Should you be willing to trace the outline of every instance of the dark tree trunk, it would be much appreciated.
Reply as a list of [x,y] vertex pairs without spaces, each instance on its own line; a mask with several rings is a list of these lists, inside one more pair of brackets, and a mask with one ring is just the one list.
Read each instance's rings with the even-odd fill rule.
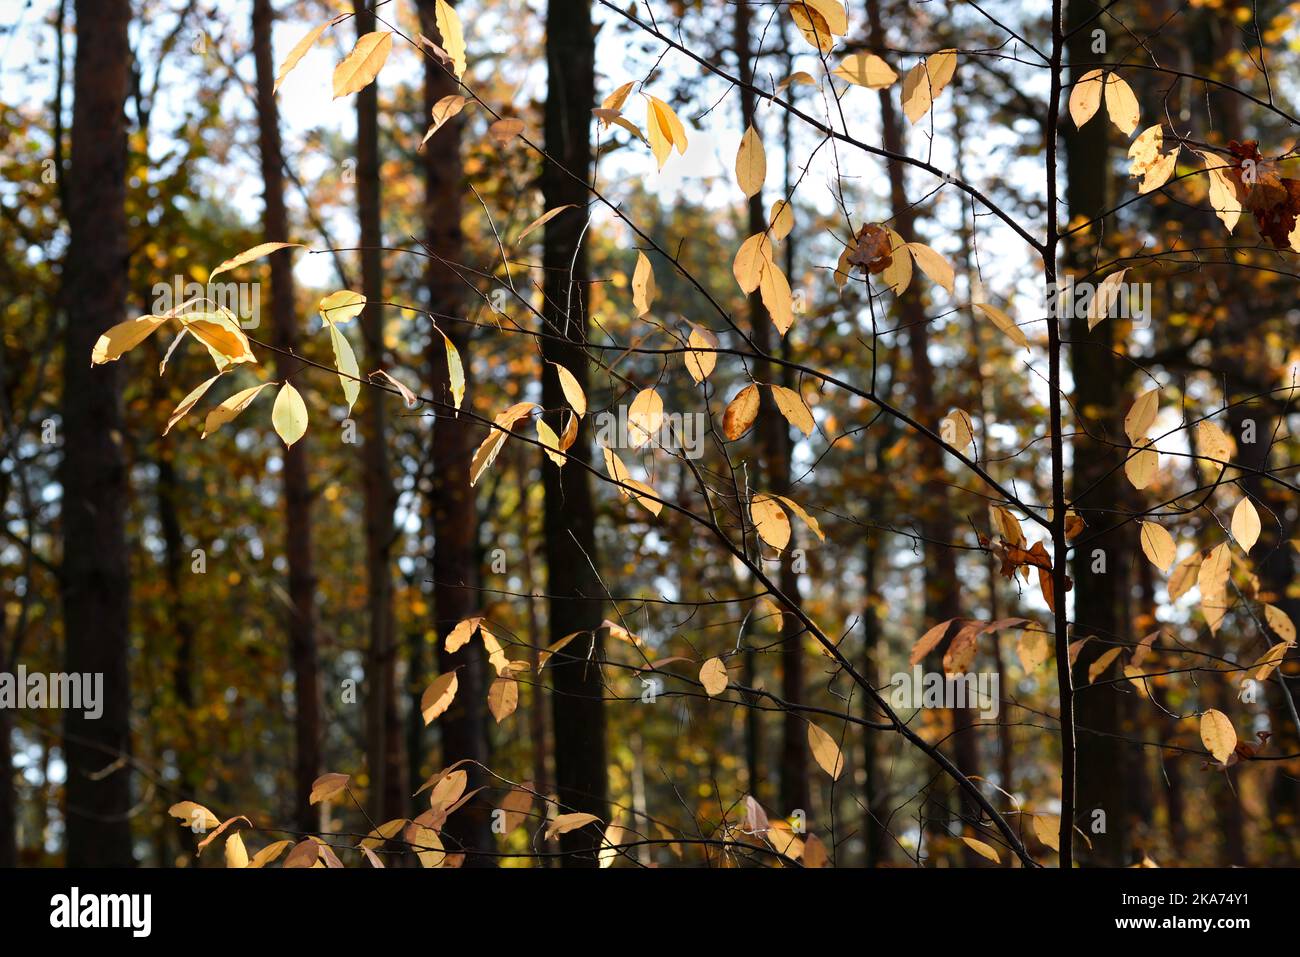
[[103,714],[98,720],[88,720],[80,710],[65,711],[66,809],[67,866],[76,867],[130,866],[133,862],[128,814],[131,802],[130,769],[124,765],[99,778],[90,777],[130,753],[129,712],[129,568],[125,529],[128,482],[121,445],[120,366],[113,364],[91,368],[89,356],[99,334],[125,318],[128,255],[125,212],[127,153],[125,106],[128,89],[130,3],[126,0],[78,0],[69,210],[70,238],[64,288],[65,334],[62,467],[63,597],[66,671],[103,674]]
[[[1128,864],[1130,839],[1125,822],[1128,812],[1127,779],[1115,771],[1125,766],[1122,719],[1123,698],[1112,684],[1088,686],[1088,666],[1128,632],[1122,613],[1123,564],[1132,553],[1123,530],[1097,538],[1076,552],[1072,570],[1073,641],[1092,635],[1075,662],[1077,749],[1076,821],[1092,843],[1077,842],[1080,862],[1095,865]],[[1081,414],[1080,430],[1123,442],[1121,398],[1125,380],[1113,354],[1116,323],[1105,320],[1089,332],[1086,318],[1069,317],[1066,324],[1074,392],[1070,405]],[[1092,122],[1077,130],[1071,121],[1063,121],[1065,147],[1067,222],[1080,217],[1091,219],[1105,211],[1109,191],[1105,122]],[[1085,436],[1074,442],[1072,485],[1074,510],[1094,529],[1109,525],[1123,493],[1123,471],[1116,468],[1117,456]],[[1087,3],[1070,2],[1066,14],[1067,51],[1070,62],[1088,63],[1097,58],[1090,50],[1091,31],[1078,28],[1096,13]],[[1090,272],[1097,254],[1097,232],[1081,231],[1064,240],[1066,270],[1077,275]],[[1104,552],[1105,572],[1093,572],[1096,548]],[[1105,832],[1097,831],[1099,810],[1105,814]],[[1077,81],[1084,70],[1071,69],[1070,78]]]
[[[480,432],[467,418],[454,414],[444,339],[430,324],[426,357],[433,398],[438,401],[431,452],[431,509],[434,533],[433,557],[434,601],[440,674],[457,670],[459,689],[451,708],[438,719],[444,766],[465,759],[484,764],[489,760],[488,717],[485,702],[490,675],[482,644],[476,639],[454,653],[445,651],[445,638],[458,622],[477,613],[479,605],[479,564],[476,496],[470,485],[470,465]],[[465,261],[465,239],[461,227],[463,184],[461,153],[462,119],[454,118],[440,129],[424,148],[425,198],[425,242],[434,256],[426,276],[429,312],[462,354],[469,377],[467,327],[455,320],[464,315],[466,285],[448,264]],[[489,801],[473,801],[448,820],[449,845],[487,852],[493,847]],[[424,92],[426,116],[439,99],[459,91],[455,78],[432,57],[425,58]],[[439,43],[432,1],[422,0],[420,8],[424,34]],[[471,789],[490,783],[479,766],[466,766]],[[493,858],[468,854],[467,865],[491,865]]]
[[[782,726],[778,813],[783,817],[798,811],[808,812],[810,798],[808,766],[807,722],[794,712],[786,712],[782,718]],[[790,427],[771,398],[770,390],[762,389],[758,424],[763,453],[766,492],[785,496],[789,491]],[[787,607],[783,619],[781,660],[782,670],[782,697],[789,702],[804,701],[804,628]],[[739,2],[734,9],[734,47],[738,62],[742,127],[755,125],[755,96],[752,89],[754,64],[752,60],[749,5]],[[766,352],[770,349],[772,324],[758,289],[748,296],[751,338],[759,351]],[[793,567],[793,555],[798,539],[793,533],[789,545],[780,556],[779,586],[784,595],[797,607],[800,600],[798,576]],[[763,232],[768,225],[761,190],[747,200],[747,236]],[[759,382],[771,382],[771,363],[761,360],[755,362],[754,377]]]
[[[284,451],[284,477],[286,532],[285,545],[289,574],[290,605],[288,631],[296,700],[294,820],[301,831],[316,831],[317,811],[308,803],[312,784],[320,771],[321,691],[314,611],[315,576],[313,566],[308,455],[305,437]],[[254,0],[252,25],[256,71],[261,167],[264,184],[264,241],[288,241],[288,221],[283,192],[283,164],[277,105],[273,88],[275,71],[271,46],[272,12],[269,0]],[[294,299],[294,282],[289,250],[281,250],[270,255],[272,332],[275,346],[292,354],[297,351],[299,335]],[[302,361],[276,353],[276,373],[287,382],[303,367]]]
[[[953,542],[954,530],[947,491],[947,477],[942,449],[927,441],[920,446],[918,479],[926,490],[919,524],[924,541],[924,619],[930,625],[962,615]],[[913,417],[935,429],[941,412],[936,396],[934,368],[929,355],[929,327],[922,300],[915,289],[898,298],[901,325],[908,330],[909,390],[914,403]],[[973,709],[967,708],[951,709],[953,760],[965,775],[977,774],[977,743]],[[886,161],[895,229],[905,241],[916,241],[914,209],[906,195],[903,164]],[[904,152],[902,120],[887,89],[879,93],[884,149],[897,154]],[[927,804],[925,812],[933,833],[947,833],[953,811],[936,795]],[[873,47],[884,50],[885,36],[876,4],[867,5]],[[964,793],[961,797],[961,811],[968,820],[978,820],[979,811]],[[961,852],[969,864],[980,860],[968,847]],[[938,654],[926,661],[927,669],[941,669]]]
[[[608,821],[605,719],[599,660],[604,656],[598,630],[602,618],[601,587],[596,571],[593,497],[584,464],[589,458],[590,433],[584,420],[563,470],[542,459],[545,497],[544,533],[549,603],[549,635],[551,643],[574,632],[586,632],[550,660],[556,785],[563,812],[586,812]],[[590,0],[549,0],[547,7],[547,91],[544,138],[548,157],[540,173],[545,209],[571,204],[586,209],[592,154],[589,129],[594,98],[594,44]],[[588,333],[588,255],[579,238],[585,217],[576,214],[557,217],[543,227],[543,331],[568,341],[543,340],[543,359],[566,366],[586,391],[589,382],[588,361],[583,348]],[[595,825],[562,835],[560,843],[566,866],[595,866],[601,830]],[[546,365],[543,374],[543,406],[551,411],[567,407],[554,366]],[[563,424],[554,412],[549,422],[559,435]]]
[[[364,405],[362,464],[365,509],[369,626],[366,673],[367,727],[367,763],[370,776],[369,805],[377,824],[403,816],[406,802],[401,733],[396,691],[396,652],[391,549],[395,540],[393,515],[397,498],[390,473],[386,409],[390,398],[383,393],[371,392],[359,397]],[[384,353],[383,266],[377,83],[371,83],[357,94],[357,187],[363,289],[367,304],[360,317],[366,372],[388,367]],[[372,8],[359,7],[356,17],[358,38],[375,30],[376,18]]]

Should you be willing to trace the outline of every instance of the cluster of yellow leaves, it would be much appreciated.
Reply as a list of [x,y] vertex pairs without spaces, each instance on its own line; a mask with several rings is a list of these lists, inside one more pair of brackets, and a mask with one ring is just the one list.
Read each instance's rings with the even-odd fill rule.
[[[458,651],[477,635],[482,642],[489,661],[497,675],[488,690],[487,700],[489,708],[498,724],[515,712],[519,698],[518,682],[515,675],[529,669],[526,662],[508,660],[503,644],[488,627],[482,617],[473,617],[460,621],[448,634],[443,645],[448,654]],[[459,683],[455,670],[435,677],[422,694],[420,708],[425,725],[430,724],[449,709],[459,689]]]
[[757,493],[751,497],[750,506],[751,519],[760,538],[779,552],[789,544],[791,533],[791,526],[786,510],[799,517],[821,541],[825,541],[825,536],[815,518],[788,496]]
[[[92,365],[114,361],[146,340],[167,322],[175,320],[181,329],[168,351],[168,356],[186,335],[192,336],[208,350],[218,372],[187,394],[170,415],[164,435],[191,411],[223,374],[242,364],[258,364],[250,342],[233,313],[221,306],[212,312],[190,308],[201,304],[203,300],[190,300],[161,315],[141,316],[115,325],[100,336],[92,350]],[[350,410],[358,389],[356,359],[345,337],[336,330],[335,323],[348,320],[363,308],[366,300],[354,293],[340,292],[321,301],[322,317],[331,333],[339,373]],[[309,417],[302,396],[290,382],[281,383],[272,411],[272,426],[289,447],[304,435]],[[205,420],[203,437],[238,417],[271,382],[238,391],[209,412]],[[209,282],[216,276],[283,249],[301,247],[298,243],[274,242],[260,244],[222,262],[209,275]],[[160,368],[160,375],[166,368],[166,357]]]
[[1138,124],[1140,113],[1137,99],[1128,83],[1114,73],[1107,73],[1101,70],[1092,70],[1085,74],[1074,86],[1069,99],[1069,112],[1077,127],[1082,127],[1096,115],[1104,98],[1108,116],[1119,131],[1127,136],[1132,134]]
[[848,16],[844,4],[838,0],[794,0],[789,4],[790,14],[795,24],[807,41],[824,54],[833,48],[836,36],[844,36],[848,30]]
[[[724,436],[728,441],[735,441],[747,434],[756,421],[760,407],[761,397],[759,384],[751,383],[742,389],[728,404],[724,410],[722,428]],[[788,422],[796,428],[806,437],[811,435],[815,427],[813,416],[800,394],[784,386],[770,385],[771,394],[778,409]]]
[[763,232],[748,237],[741,245],[733,261],[733,275],[743,292],[748,295],[758,290],[762,301],[779,333],[783,336],[794,322],[793,298],[787,277],[774,260],[772,241],[776,222],[784,217],[779,213],[773,217],[775,223]]
[[647,94],[647,139],[661,171],[673,149],[684,155],[688,145],[685,127],[673,109],[666,102]]

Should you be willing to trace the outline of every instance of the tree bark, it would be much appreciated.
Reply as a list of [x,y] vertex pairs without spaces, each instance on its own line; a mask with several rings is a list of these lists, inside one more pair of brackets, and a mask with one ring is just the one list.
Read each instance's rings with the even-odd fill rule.
[[[308,454],[305,437],[284,451],[285,545],[289,576],[289,599],[288,632],[295,691],[295,774],[294,819],[300,831],[317,831],[318,812],[308,803],[311,787],[320,770],[321,693],[314,610],[315,578],[313,563]],[[283,192],[283,160],[276,99],[273,89],[275,71],[271,46],[273,15],[269,0],[254,0],[252,26],[255,63],[261,168],[264,185],[264,241],[288,241],[288,221]],[[299,338],[294,299],[294,281],[289,250],[281,250],[270,254],[272,335],[275,347],[291,354],[297,351]],[[286,382],[305,366],[300,360],[276,353],[275,372]]]
[[[364,405],[362,458],[369,616],[369,637],[366,671],[367,729],[367,761],[370,778],[369,804],[376,823],[404,816],[407,790],[403,777],[401,727],[397,708],[396,653],[392,564],[396,494],[390,472],[386,411],[390,396],[370,391],[360,398]],[[384,339],[382,228],[377,83],[371,83],[357,94],[357,187],[363,293],[368,301],[360,317],[367,372],[387,367]],[[356,17],[358,38],[375,30],[376,20],[373,8],[358,7]]]
[[[1125,777],[1114,772],[1125,764],[1122,721],[1122,697],[1110,683],[1091,688],[1087,681],[1088,667],[1118,639],[1127,635],[1127,625],[1121,614],[1122,565],[1131,553],[1123,530],[1097,538],[1075,553],[1072,570],[1074,618],[1071,641],[1094,635],[1078,655],[1074,668],[1077,707],[1076,800],[1080,825],[1092,843],[1079,842],[1079,860],[1092,865],[1115,866],[1129,863],[1129,836],[1123,824],[1129,804]],[[1075,317],[1072,312],[1063,324],[1071,344],[1069,351],[1074,392],[1071,404],[1083,419],[1077,425],[1091,434],[1123,442],[1120,403],[1125,377],[1113,354],[1115,322],[1101,322],[1088,331],[1086,317]],[[1079,129],[1067,121],[1064,127],[1067,221],[1098,216],[1105,210],[1110,190],[1106,157],[1108,124],[1094,121]],[[1071,480],[1074,510],[1092,529],[1112,524],[1111,512],[1123,496],[1122,471],[1115,468],[1118,458],[1085,436],[1075,439]],[[1069,2],[1066,11],[1067,53],[1070,62],[1088,63],[1097,57],[1090,52],[1091,30],[1079,29],[1096,11],[1087,3]],[[1074,233],[1064,241],[1063,255],[1065,268],[1076,276],[1090,272],[1097,255],[1098,234],[1091,230]],[[1104,552],[1105,572],[1093,572],[1096,548]],[[1105,832],[1096,831],[1098,810],[1105,813]],[[1070,79],[1077,81],[1085,70],[1071,68]]]
[[[454,413],[443,330],[464,357],[468,381],[468,327],[457,321],[465,313],[465,282],[445,263],[456,263],[464,259],[465,238],[461,224],[464,175],[461,160],[462,119],[457,116],[442,126],[423,152],[426,187],[424,215],[425,242],[435,258],[429,264],[426,283],[431,320],[426,356],[433,398],[443,404],[436,408],[431,451],[431,509],[435,540],[433,548],[434,606],[440,673],[457,670],[459,690],[449,710],[439,720],[444,766],[465,759],[485,765],[489,758],[488,718],[485,702],[490,676],[481,641],[474,640],[453,654],[445,650],[445,638],[458,622],[477,613],[480,582],[476,496],[470,485],[470,466],[479,435],[472,422]],[[469,850],[489,851],[493,846],[489,802],[473,801],[450,818],[446,829],[453,843]],[[424,86],[426,111],[442,98],[457,92],[458,83],[445,67],[426,56]],[[424,34],[439,43],[433,1],[421,0],[420,9]],[[481,767],[467,764],[470,790],[489,783]],[[468,865],[490,865],[493,858],[468,853]]]
[[[782,817],[801,811],[807,813],[810,801],[808,765],[807,721],[792,711],[782,714],[781,755],[779,769],[779,812]],[[791,448],[789,426],[766,388],[761,388],[758,424],[767,493],[786,496],[790,490],[789,461]],[[754,72],[749,4],[736,3],[734,19],[734,49],[737,56],[742,127],[747,128],[755,123],[755,96],[752,89]],[[782,696],[787,701],[804,701],[804,629],[789,609],[784,609],[781,652]],[[759,352],[769,352],[771,320],[757,289],[748,296],[751,338]],[[780,591],[796,606],[800,603],[799,581],[792,559],[799,538],[792,532],[790,543],[778,558]],[[768,224],[761,190],[747,200],[747,236],[765,231]],[[765,385],[771,382],[772,365],[766,360],[754,361],[754,380]]]
[[[947,480],[943,452],[936,443],[926,442],[919,447],[919,480],[925,490],[919,524],[924,542],[924,616],[926,623],[936,623],[962,615],[955,554],[952,547],[954,531],[946,485]],[[929,323],[921,298],[912,290],[897,299],[902,328],[907,328],[908,357],[911,368],[909,385],[917,420],[936,428],[940,412],[936,396],[934,368],[929,355]],[[977,742],[972,708],[955,708],[951,709],[953,760],[965,775],[976,774]],[[906,195],[903,165],[897,162],[886,161],[890,200],[896,230],[905,241],[915,241],[915,212]],[[879,92],[884,149],[898,155],[904,152],[902,121],[887,89]],[[927,802],[926,816],[933,824],[932,833],[947,833],[952,812],[937,796]],[[877,4],[867,4],[872,45],[884,50],[885,36]],[[960,802],[967,819],[979,820],[979,809],[963,794]],[[978,862],[979,857],[963,845],[963,855],[968,864]],[[926,668],[940,668],[937,654],[927,660]]]
[[66,262],[62,482],[63,602],[66,671],[103,675],[103,712],[99,720],[88,720],[80,710],[65,711],[66,809],[66,863],[73,868],[133,865],[129,812],[131,800],[130,769],[124,765],[97,779],[90,777],[130,754],[129,709],[129,566],[125,527],[128,482],[121,445],[120,366],[113,364],[90,368],[90,353],[101,332],[125,319],[128,279],[126,200],[127,140],[124,108],[128,90],[130,3],[126,0],[78,0],[69,210],[70,243]]
[[[568,453],[570,461],[562,470],[542,458],[545,505],[543,525],[549,601],[549,636],[552,643],[574,632],[584,632],[550,660],[556,786],[562,812],[586,812],[608,821],[605,718],[600,667],[604,648],[598,631],[602,618],[602,587],[597,574],[593,499],[585,464],[589,459],[590,433],[584,420]],[[589,129],[594,98],[594,43],[590,0],[548,0],[546,48],[548,82],[544,121],[545,159],[541,175],[544,209],[571,204],[586,210],[592,155]],[[574,214],[555,218],[543,227],[543,331],[565,341],[542,340],[543,359],[566,366],[586,392],[589,381],[588,362],[584,349],[588,331],[588,254],[580,239],[585,216]],[[560,836],[565,866],[594,866],[602,828],[592,825]],[[542,405],[555,411],[567,407],[554,366],[544,366]],[[560,415],[552,411],[549,424],[561,435]]]

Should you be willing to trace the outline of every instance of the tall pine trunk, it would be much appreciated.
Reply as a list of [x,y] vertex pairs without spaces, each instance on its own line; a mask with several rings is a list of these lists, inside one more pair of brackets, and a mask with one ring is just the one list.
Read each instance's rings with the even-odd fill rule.
[[[1128,626],[1122,615],[1122,566],[1133,553],[1122,530],[1097,538],[1076,553],[1072,571],[1074,620],[1071,641],[1094,635],[1103,640],[1087,642],[1074,663],[1076,695],[1076,821],[1091,842],[1078,842],[1081,862],[1113,866],[1128,863],[1128,834],[1122,823],[1128,812],[1127,781],[1115,771],[1125,765],[1121,706],[1124,698],[1109,684],[1088,687],[1087,669],[1115,638],[1124,639]],[[1101,322],[1088,331],[1086,318],[1070,317],[1066,326],[1074,391],[1070,405],[1086,418],[1077,425],[1091,434],[1122,440],[1120,398],[1124,379],[1113,354],[1115,322]],[[1105,210],[1109,191],[1106,152],[1109,125],[1098,121],[1080,128],[1064,123],[1067,221],[1095,218]],[[1075,511],[1093,528],[1108,526],[1124,492],[1116,458],[1085,437],[1075,443],[1072,477]],[[1095,15],[1095,8],[1081,2],[1069,2],[1066,17],[1068,61],[1088,64],[1098,58],[1090,51],[1091,31],[1079,28]],[[1076,275],[1090,272],[1098,256],[1096,231],[1074,232],[1064,243],[1065,268]],[[1085,69],[1070,70],[1070,78],[1077,81]],[[1095,830],[1103,825],[1098,810],[1105,815],[1105,831]]]
[[[962,611],[953,543],[955,534],[949,502],[943,452],[936,443],[926,442],[919,447],[918,480],[924,491],[920,523],[924,557],[924,616],[927,626],[960,616]],[[901,326],[907,330],[907,348],[910,365],[909,389],[914,403],[914,418],[937,429],[941,411],[936,396],[935,375],[929,352],[929,321],[917,290],[913,289],[897,299]],[[976,774],[977,754],[973,709],[955,708],[951,709],[953,761],[965,775]],[[914,208],[906,197],[903,164],[886,160],[894,227],[904,241],[916,241]],[[884,149],[897,155],[905,151],[902,120],[887,89],[879,92]],[[928,800],[925,812],[933,833],[948,833],[953,810],[937,797]],[[872,47],[884,51],[885,36],[877,4],[871,3],[868,8]],[[963,791],[960,799],[964,816],[978,821],[979,811]],[[965,846],[962,854],[969,865],[978,861],[978,856]],[[935,654],[925,662],[928,669],[942,668]]]
[[[809,812],[809,792],[807,722],[795,712],[784,712],[782,719],[781,752],[779,771],[779,814],[784,817],[798,811]],[[763,389],[758,423],[766,488],[761,491],[784,496],[790,491],[789,468],[790,449],[789,426],[771,398],[771,391]],[[804,700],[804,628],[787,607],[783,619],[781,655],[783,699],[794,702]],[[735,6],[734,43],[742,85],[739,89],[742,125],[747,128],[755,124],[755,110],[749,5],[740,2]],[[770,350],[772,322],[757,289],[748,296],[751,338],[758,350],[765,353]],[[779,556],[779,584],[782,592],[796,607],[800,602],[799,581],[792,561],[797,539],[792,535],[789,545]],[[747,236],[763,232],[768,224],[761,190],[747,200]],[[754,378],[760,382],[771,382],[772,366],[764,359],[754,363]]]
[[[475,639],[453,654],[445,650],[445,638],[460,620],[478,614],[479,590],[478,515],[474,490],[470,485],[470,464],[479,436],[472,422],[453,413],[446,348],[442,335],[430,324],[426,356],[432,396],[438,403],[433,431],[430,506],[434,535],[432,562],[439,672],[457,671],[459,690],[449,710],[438,719],[444,766],[466,759],[486,765],[489,758],[488,719],[485,701],[490,676],[481,643]],[[425,179],[424,240],[433,256],[426,275],[428,307],[433,319],[461,353],[469,375],[467,327],[454,320],[465,313],[466,288],[462,279],[446,264],[464,261],[465,237],[462,228],[464,176],[461,159],[462,121],[458,116],[442,127],[423,149]],[[493,847],[488,803],[477,800],[448,819],[449,845],[487,852]],[[424,94],[426,110],[459,88],[445,67],[429,56],[425,61]],[[421,0],[420,11],[424,34],[440,43],[432,0]],[[489,784],[480,766],[466,764],[470,789]],[[465,862],[470,865],[492,864],[492,858],[470,853]]]
[[[289,577],[289,600],[288,632],[295,693],[295,770],[294,819],[300,831],[316,831],[317,812],[309,803],[311,787],[320,770],[321,693],[314,609],[315,576],[313,566],[308,453],[305,437],[284,451],[285,545]],[[270,47],[273,16],[269,0],[254,0],[252,26],[254,49],[261,166],[264,185],[264,242],[288,241],[288,221],[283,192],[283,160],[276,99],[273,89],[275,71]],[[270,255],[272,336],[275,347],[288,353],[297,352],[299,337],[294,298],[294,281],[289,250],[280,250]],[[276,353],[276,375],[288,382],[304,365],[300,360]]]
[[[602,587],[595,569],[594,507],[588,472],[590,433],[584,420],[563,469],[542,458],[545,498],[544,531],[549,603],[549,635],[551,643],[575,632],[584,632],[550,660],[556,785],[563,811],[587,812],[608,820],[605,720],[599,660],[604,656],[598,629],[602,620]],[[591,171],[590,110],[594,104],[594,44],[590,0],[548,0],[546,55],[548,79],[544,131],[546,154],[541,175],[544,209],[572,204],[585,211],[588,201],[587,182]],[[543,333],[563,339],[543,339],[543,359],[567,367],[586,391],[589,379],[587,356],[583,349],[588,333],[588,254],[580,239],[585,216],[571,213],[546,223],[543,242]],[[566,866],[595,866],[600,834],[598,825],[563,834],[560,841]],[[567,406],[554,366],[544,367],[542,405],[556,411]],[[563,428],[557,413],[551,412],[549,424],[560,434]]]
[[89,721],[79,709],[65,711],[66,811],[66,863],[73,867],[131,866],[130,771],[125,765],[98,777],[98,773],[129,754],[129,569],[125,524],[128,483],[122,447],[121,370],[115,363],[91,369],[90,353],[100,334],[125,318],[128,277],[126,201],[127,140],[124,110],[128,89],[130,3],[126,0],[78,0],[72,137],[68,249],[63,306],[65,312],[62,487],[63,599],[66,671],[103,674],[103,714]]
[[[370,778],[369,804],[376,823],[402,817],[406,803],[400,722],[397,708],[395,628],[392,565],[396,495],[390,471],[386,414],[387,395],[372,392],[360,398],[364,405],[362,458],[369,621],[369,639],[366,658],[367,763]],[[370,83],[357,94],[357,190],[362,272],[362,292],[368,302],[360,317],[367,371],[387,367],[384,348],[382,225],[378,116],[378,83]],[[355,18],[358,37],[374,31],[377,19],[372,8],[359,7]]]

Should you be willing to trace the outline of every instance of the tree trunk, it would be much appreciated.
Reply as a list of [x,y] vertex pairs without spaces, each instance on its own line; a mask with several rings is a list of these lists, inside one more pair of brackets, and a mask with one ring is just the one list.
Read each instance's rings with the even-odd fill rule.
[[[453,654],[445,651],[445,638],[458,622],[477,613],[479,604],[478,520],[474,490],[470,485],[470,464],[480,434],[470,420],[454,414],[444,337],[431,324],[426,355],[433,399],[443,404],[436,408],[431,453],[431,509],[435,540],[433,548],[434,606],[440,673],[457,670],[459,690],[449,710],[439,720],[444,766],[465,758],[485,765],[489,760],[488,719],[485,702],[490,677],[481,642],[474,640]],[[454,118],[440,129],[423,151],[426,186],[424,217],[426,243],[431,253],[453,264],[464,259],[465,238],[461,227],[463,178],[461,155],[462,119]],[[430,314],[463,355],[469,376],[467,327],[453,319],[465,313],[465,285],[456,272],[435,258],[430,263],[426,278]],[[469,850],[487,851],[493,848],[489,802],[473,801],[448,820],[449,846],[459,845]],[[434,59],[426,56],[424,85],[425,109],[459,89],[455,78]],[[424,34],[439,43],[432,0],[421,0],[420,7]],[[489,783],[480,766],[466,766],[471,790]],[[470,865],[491,865],[494,859],[470,853],[465,861]]]
[[[919,480],[925,490],[919,524],[924,542],[924,620],[930,625],[962,615],[955,554],[952,547],[954,530],[947,492],[943,452],[936,443],[922,442],[919,453]],[[897,299],[901,326],[908,330],[908,356],[912,370],[908,385],[915,405],[914,417],[922,423],[936,429],[940,411],[936,397],[934,369],[929,354],[929,324],[922,301],[915,289]],[[965,775],[976,774],[977,742],[972,708],[955,708],[951,709],[953,761]],[[895,229],[905,241],[915,241],[915,212],[906,195],[903,165],[889,160],[886,164]],[[896,154],[904,153],[902,121],[887,90],[879,92],[884,149]],[[937,796],[927,802],[926,814],[934,833],[947,833],[952,812]],[[877,4],[868,4],[872,46],[884,50],[885,37]],[[964,815],[971,820],[979,819],[979,811],[963,792],[961,803]],[[976,863],[980,858],[963,845],[966,863]],[[937,655],[932,655],[925,664],[930,670],[941,668]]]
[[[395,539],[393,515],[397,498],[390,473],[386,413],[389,396],[371,391],[360,398],[364,404],[362,466],[365,509],[369,626],[366,673],[367,729],[367,761],[370,778],[369,803],[376,824],[403,816],[406,802],[401,734],[396,692],[396,652],[391,548]],[[384,351],[384,299],[377,83],[371,83],[357,94],[357,186],[363,293],[368,301],[360,317],[367,371],[388,367]],[[372,8],[357,7],[356,26],[359,37],[375,30],[376,18]]]
[[[317,831],[318,812],[308,803],[312,784],[320,770],[320,724],[321,692],[314,612],[315,576],[313,566],[308,456],[305,437],[284,451],[284,479],[286,530],[285,547],[288,566],[290,607],[288,629],[296,702],[294,819],[300,831]],[[271,46],[272,12],[269,0],[254,0],[252,26],[256,72],[261,167],[264,184],[264,241],[288,241],[288,222],[283,193],[283,165],[277,106],[273,89],[275,71]],[[280,250],[270,255],[272,332],[275,348],[296,353],[299,339],[294,298],[294,282],[289,250]],[[300,360],[277,354],[275,362],[276,374],[287,382],[304,366]]]
[[[782,715],[781,755],[779,769],[779,813],[783,818],[797,811],[808,812],[809,800],[807,721],[792,711]],[[758,429],[764,463],[765,492],[782,496],[789,493],[790,427],[773,401],[769,389],[761,389]],[[782,673],[782,698],[791,702],[804,701],[804,628],[787,607],[784,614],[781,655]],[[747,128],[755,122],[755,96],[752,89],[754,69],[751,48],[749,4],[737,3],[734,11],[734,46],[742,85],[739,90],[742,126]],[[749,295],[750,336],[759,352],[769,351],[771,321],[757,289]],[[793,555],[798,539],[793,533],[789,544],[779,557],[779,584],[782,592],[796,606],[800,603],[799,581],[793,565]],[[761,190],[747,201],[747,236],[763,232],[768,225]],[[772,365],[760,359],[754,363],[754,380],[764,384],[771,382]]]
[[[1123,823],[1128,809],[1127,780],[1115,771],[1125,765],[1122,720],[1122,697],[1111,684],[1089,687],[1086,673],[1094,660],[1128,632],[1121,614],[1122,563],[1131,555],[1123,530],[1097,538],[1076,552],[1072,570],[1074,619],[1071,640],[1097,636],[1083,647],[1075,663],[1077,747],[1076,756],[1076,821],[1092,843],[1079,842],[1079,859],[1086,864],[1116,866],[1129,863],[1129,836]],[[1074,391],[1071,404],[1082,417],[1078,428],[1114,439],[1122,436],[1120,401],[1124,378],[1113,354],[1115,322],[1105,321],[1089,332],[1086,319],[1071,315],[1065,325],[1071,344],[1069,351]],[[1106,149],[1107,123],[1093,122],[1080,129],[1063,122],[1065,140],[1067,221],[1095,218],[1105,210],[1109,191]],[[1084,436],[1074,442],[1072,485],[1074,509],[1092,529],[1108,525],[1124,491],[1116,457]],[[1091,31],[1080,28],[1095,12],[1095,7],[1072,1],[1066,8],[1067,53],[1071,62],[1087,63],[1097,57],[1090,51]],[[1075,233],[1064,241],[1065,269],[1077,275],[1091,271],[1099,236],[1092,230]],[[1105,571],[1094,571],[1094,566],[1099,548],[1104,555]],[[1077,81],[1084,70],[1070,69],[1071,79]],[[1102,820],[1097,811],[1105,813],[1105,831],[1098,830]]]
[[[602,620],[602,587],[596,572],[594,509],[588,473],[590,432],[584,419],[563,470],[542,458],[545,499],[544,533],[549,603],[549,641],[584,631],[550,661],[556,786],[562,812],[586,812],[608,821],[605,721],[600,665],[604,650],[597,630]],[[573,204],[586,210],[592,154],[589,129],[594,98],[594,43],[590,0],[548,0],[546,48],[548,82],[544,124],[547,159],[541,173],[544,209]],[[583,215],[566,215],[548,222],[543,229],[543,331],[567,341],[542,340],[543,359],[565,366],[586,391],[589,382],[588,361],[583,348],[588,333],[588,254],[581,242]],[[596,824],[560,836],[565,866],[594,866],[602,829]],[[567,407],[554,366],[544,366],[542,406],[553,411]],[[559,435],[563,428],[558,414],[552,412],[549,423]]]
[[78,0],[69,212],[70,243],[66,259],[62,484],[63,596],[66,671],[103,675],[103,714],[98,720],[88,720],[80,710],[65,711],[66,809],[66,865],[73,867],[130,866],[133,862],[128,814],[131,802],[130,771],[125,765],[95,780],[91,776],[130,754],[129,711],[129,568],[125,523],[128,482],[121,445],[120,368],[114,364],[91,368],[89,354],[102,331],[125,319],[128,276],[126,200],[127,137],[124,111],[128,88],[130,2],[126,0]]

